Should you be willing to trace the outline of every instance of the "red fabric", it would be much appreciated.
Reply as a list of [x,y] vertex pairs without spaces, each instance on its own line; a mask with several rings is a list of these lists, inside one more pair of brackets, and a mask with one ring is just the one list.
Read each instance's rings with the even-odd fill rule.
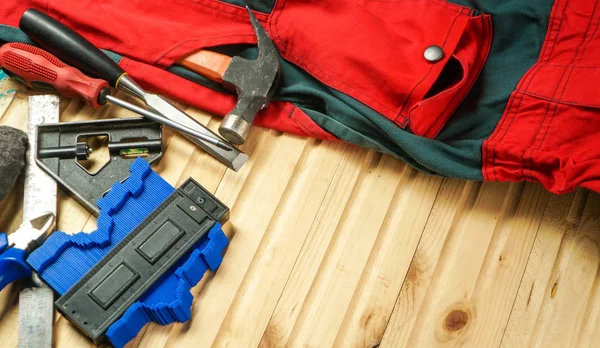
[[[491,31],[484,31],[482,21],[489,28],[490,16],[472,16],[472,10],[442,0],[414,1],[394,1],[280,0],[276,5],[270,23],[271,34],[283,56],[288,60],[301,67],[326,84],[364,103],[402,127],[410,126],[413,132],[421,136],[434,137],[462,100],[479,73],[488,52],[486,48],[491,40]],[[451,58],[458,59],[463,66],[463,79],[453,87],[431,98],[425,99],[426,95],[438,78],[444,67]],[[431,45],[441,46],[445,54],[441,61],[432,64],[423,58],[425,49]],[[468,64],[476,64],[473,69],[467,68]],[[417,111],[424,104],[431,106]]]
[[[286,60],[301,67],[322,82],[366,104],[401,127],[410,126],[413,132],[421,136],[434,137],[450,117],[471,87],[486,60],[491,39],[491,19],[488,15],[473,16],[473,10],[441,0],[391,1],[367,0],[278,0],[271,14],[256,13]],[[29,7],[38,8],[77,31],[98,46],[121,54],[132,59],[123,61],[132,76],[158,91],[198,107],[223,115],[232,108],[234,98],[191,84],[152,67],[166,68],[182,56],[198,49],[230,44],[255,43],[256,39],[244,8],[213,0],[171,0],[167,7],[162,0],[101,1],[91,0],[26,0],[0,4],[0,16],[6,24],[17,25],[22,12]],[[332,138],[299,109],[285,103],[275,103],[262,113],[257,124],[299,134],[328,139]],[[427,95],[450,59],[457,60],[463,71],[457,82],[432,96]],[[429,45],[440,45],[445,54],[441,61],[432,63],[425,60],[422,53]]]
[[549,190],[556,193],[567,193],[579,185],[600,192],[600,89],[596,86],[600,80],[600,42],[597,38],[600,21],[600,6],[597,1],[579,0],[555,0],[545,41],[538,61],[523,78],[512,95],[500,123],[492,135],[483,145],[483,175],[486,180],[497,181],[519,181],[526,180],[540,182]]

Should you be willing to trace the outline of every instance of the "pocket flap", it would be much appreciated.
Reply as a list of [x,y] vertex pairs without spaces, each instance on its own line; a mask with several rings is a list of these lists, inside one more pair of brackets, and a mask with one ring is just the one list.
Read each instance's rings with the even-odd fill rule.
[[429,138],[433,138],[438,134],[471,89],[481,71],[489,53],[491,41],[491,22],[489,16],[485,15],[477,17],[473,17],[470,24],[453,55],[444,68],[438,79],[426,97],[412,106],[409,112],[409,125],[413,133]]

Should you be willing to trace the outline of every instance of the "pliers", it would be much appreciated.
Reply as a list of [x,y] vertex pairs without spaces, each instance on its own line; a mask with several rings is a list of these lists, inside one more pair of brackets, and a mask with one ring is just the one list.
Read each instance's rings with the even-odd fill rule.
[[0,232],[0,291],[6,286],[12,282],[17,280],[31,277],[33,272],[30,266],[26,263],[26,259],[29,253],[42,244],[53,228],[55,217],[53,213],[47,212],[30,220],[24,221],[20,226],[18,230],[9,235]]

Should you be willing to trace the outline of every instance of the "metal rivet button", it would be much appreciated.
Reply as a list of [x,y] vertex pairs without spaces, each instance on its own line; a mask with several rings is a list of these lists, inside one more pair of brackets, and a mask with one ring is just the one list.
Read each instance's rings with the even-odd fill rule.
[[441,47],[436,45],[432,45],[432,46],[427,47],[424,52],[424,56],[427,61],[432,62],[436,62],[442,59],[444,55],[443,51]]

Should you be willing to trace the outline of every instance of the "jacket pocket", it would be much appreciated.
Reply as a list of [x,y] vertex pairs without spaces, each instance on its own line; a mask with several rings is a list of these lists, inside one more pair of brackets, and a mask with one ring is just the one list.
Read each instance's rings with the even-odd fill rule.
[[410,128],[415,134],[429,138],[433,138],[438,134],[470,90],[479,75],[489,53],[491,40],[484,40],[488,37],[491,38],[491,21],[487,20],[485,16],[473,17],[461,40],[432,87],[423,99],[413,104],[408,111],[408,116]]
[[[298,1],[282,0],[277,3],[270,20],[271,34],[284,58],[301,67],[325,84],[362,102],[403,128],[409,126],[414,133],[428,137],[434,137],[458,106],[472,85],[486,60],[491,40],[491,18],[487,15],[474,16],[474,10],[440,0],[365,0],[361,1],[311,0]],[[444,55],[438,60],[427,60],[423,53],[430,46],[440,46]],[[456,71],[457,76],[447,76],[454,65],[460,67]],[[448,78],[450,82],[439,81]]]

